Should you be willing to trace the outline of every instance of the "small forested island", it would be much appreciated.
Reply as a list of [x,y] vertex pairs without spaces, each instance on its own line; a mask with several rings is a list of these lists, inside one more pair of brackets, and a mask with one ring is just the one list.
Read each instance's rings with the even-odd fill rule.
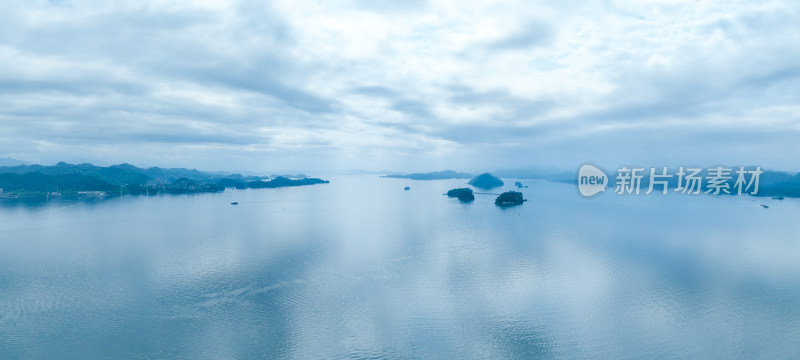
[[234,174],[211,173],[179,168],[167,169],[157,167],[144,169],[128,164],[124,164],[102,167],[86,164],[73,165],[61,162],[53,166],[32,165],[10,166],[0,167],[0,198],[41,197],[99,197],[115,195],[149,195],[162,193],[177,194],[221,192],[228,188],[244,189],[249,188],[255,189],[310,185],[328,183],[327,180],[306,177],[294,179],[279,176],[272,178]]
[[468,188],[455,188],[457,189],[452,189],[448,191],[446,195],[449,197],[454,197],[458,198],[461,202],[469,202],[475,199],[472,189]]
[[473,176],[470,174],[457,172],[452,170],[445,170],[445,171],[422,173],[416,173],[401,175],[387,175],[381,176],[387,178],[398,178],[416,180],[431,180],[454,179],[468,179]]
[[249,188],[272,188],[292,186],[299,186],[329,183],[329,181],[316,178],[288,179],[280,176],[267,181],[258,180],[246,182],[245,185]]
[[523,203],[523,202],[528,200],[523,198],[523,194],[519,192],[513,191],[509,191],[501,194],[496,198],[495,203],[498,206],[503,206],[501,207],[508,206],[519,205]]
[[497,187],[503,186],[504,182],[500,179],[494,176],[489,173],[484,173],[471,179],[468,184],[474,187],[488,190]]

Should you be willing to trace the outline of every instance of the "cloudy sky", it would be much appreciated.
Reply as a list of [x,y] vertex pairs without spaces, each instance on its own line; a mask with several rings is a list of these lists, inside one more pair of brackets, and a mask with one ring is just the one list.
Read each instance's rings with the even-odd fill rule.
[[577,3],[558,1],[290,1],[32,1],[0,0],[0,155],[37,163],[80,162],[191,167],[206,170],[302,170],[311,173],[352,169],[418,171],[449,169],[475,171],[524,166],[542,166],[574,169],[586,161],[608,165],[754,165],[800,171],[800,3],[793,1],[590,1]]

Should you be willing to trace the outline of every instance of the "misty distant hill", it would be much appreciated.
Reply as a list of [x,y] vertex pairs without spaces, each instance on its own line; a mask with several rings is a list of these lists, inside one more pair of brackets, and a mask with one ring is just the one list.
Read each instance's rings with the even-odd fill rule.
[[[785,197],[800,198],[800,173],[792,173],[770,170],[764,170],[759,179],[759,192],[754,196],[767,197]],[[532,167],[523,167],[511,169],[493,171],[494,176],[502,178],[533,179],[546,180],[573,184],[577,184],[577,171],[564,171],[556,169],[551,169]],[[450,170],[446,171],[400,175],[386,175],[382,177],[401,178],[416,180],[461,179],[470,179],[471,175]],[[608,181],[607,187],[614,188],[616,183],[616,170],[607,169]],[[647,189],[649,185],[649,168],[647,168],[641,180],[640,187]],[[674,190],[677,186],[677,177],[673,176],[668,181],[670,189]],[[733,169],[732,179],[727,181],[729,187],[732,192],[736,178],[735,169]],[[703,192],[708,191],[706,181],[703,181],[701,187]],[[676,174],[678,169],[669,169],[668,174]],[[704,179],[707,174],[704,167],[702,175]],[[654,191],[661,191],[661,187],[657,186]]]
[[423,173],[416,173],[401,175],[385,175],[381,177],[390,178],[398,178],[416,180],[430,180],[453,179],[469,179],[473,177],[473,175],[466,173],[462,173],[451,170],[446,170],[442,171]]
[[3,166],[13,166],[26,165],[30,165],[30,163],[23,161],[11,158],[0,158],[0,167]]
[[[502,178],[531,179],[535,179],[561,181],[574,181],[576,174],[573,172],[554,169],[549,169],[533,167],[522,167],[518,168],[499,170],[491,172],[496,176]],[[393,174],[381,176],[389,178],[401,178],[415,180],[429,180],[452,179],[470,179],[474,177],[474,174],[458,172],[451,170],[446,170],[435,172],[404,174]]]
[[[759,177],[759,182],[758,193],[753,196],[764,197],[777,197],[781,196],[785,197],[800,198],[800,173],[796,174],[778,171],[769,170],[765,170]],[[674,175],[667,179],[669,189],[673,192],[678,186],[676,173],[679,169],[669,169],[668,174]],[[735,172],[737,170],[732,168],[731,178],[726,181],[728,188],[731,193],[736,193],[734,186],[738,176]],[[648,189],[650,180],[649,168],[646,168],[640,183],[640,189]],[[616,188],[618,172],[614,171],[608,173],[609,178],[607,187],[612,188]],[[701,185],[701,193],[708,190],[706,178],[708,170],[704,168],[700,174],[702,178]],[[577,174],[573,174],[572,178],[565,182],[577,184]],[[656,185],[653,191],[658,193],[662,191],[662,185]],[[742,193],[750,194],[752,188]],[[660,173],[661,169],[656,169],[656,174]],[[747,175],[748,182],[751,175]],[[754,167],[748,167],[751,171]]]
[[572,171],[567,171],[534,167],[522,167],[520,168],[509,169],[493,171],[492,173],[496,176],[503,178],[530,179],[560,181],[574,180],[578,174]]
[[[534,179],[562,181],[574,181],[576,174],[573,172],[554,169],[549,169],[533,167],[523,167],[517,168],[492,171],[494,175],[501,178]],[[458,172],[451,170],[445,170],[436,172],[403,174],[393,174],[381,176],[388,178],[399,178],[415,180],[429,180],[452,179],[472,179],[475,175],[468,173]]]

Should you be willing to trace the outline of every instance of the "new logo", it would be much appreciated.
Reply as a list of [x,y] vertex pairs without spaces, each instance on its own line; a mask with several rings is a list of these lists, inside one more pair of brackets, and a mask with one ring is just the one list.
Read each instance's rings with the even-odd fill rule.
[[604,192],[608,183],[608,178],[605,173],[595,166],[586,164],[581,167],[578,174],[578,182],[579,192],[586,197],[592,196],[600,192]]

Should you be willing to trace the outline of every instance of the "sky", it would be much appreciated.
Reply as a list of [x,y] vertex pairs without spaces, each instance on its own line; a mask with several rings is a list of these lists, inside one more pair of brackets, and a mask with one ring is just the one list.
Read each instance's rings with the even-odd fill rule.
[[371,171],[477,171],[523,167],[574,169],[587,162],[608,166],[757,165],[772,169],[800,171],[800,2],[794,1],[462,1],[388,0],[316,1],[72,1],[0,0],[0,156],[46,165],[58,162],[184,167],[213,171],[301,171],[311,174],[361,169]]

